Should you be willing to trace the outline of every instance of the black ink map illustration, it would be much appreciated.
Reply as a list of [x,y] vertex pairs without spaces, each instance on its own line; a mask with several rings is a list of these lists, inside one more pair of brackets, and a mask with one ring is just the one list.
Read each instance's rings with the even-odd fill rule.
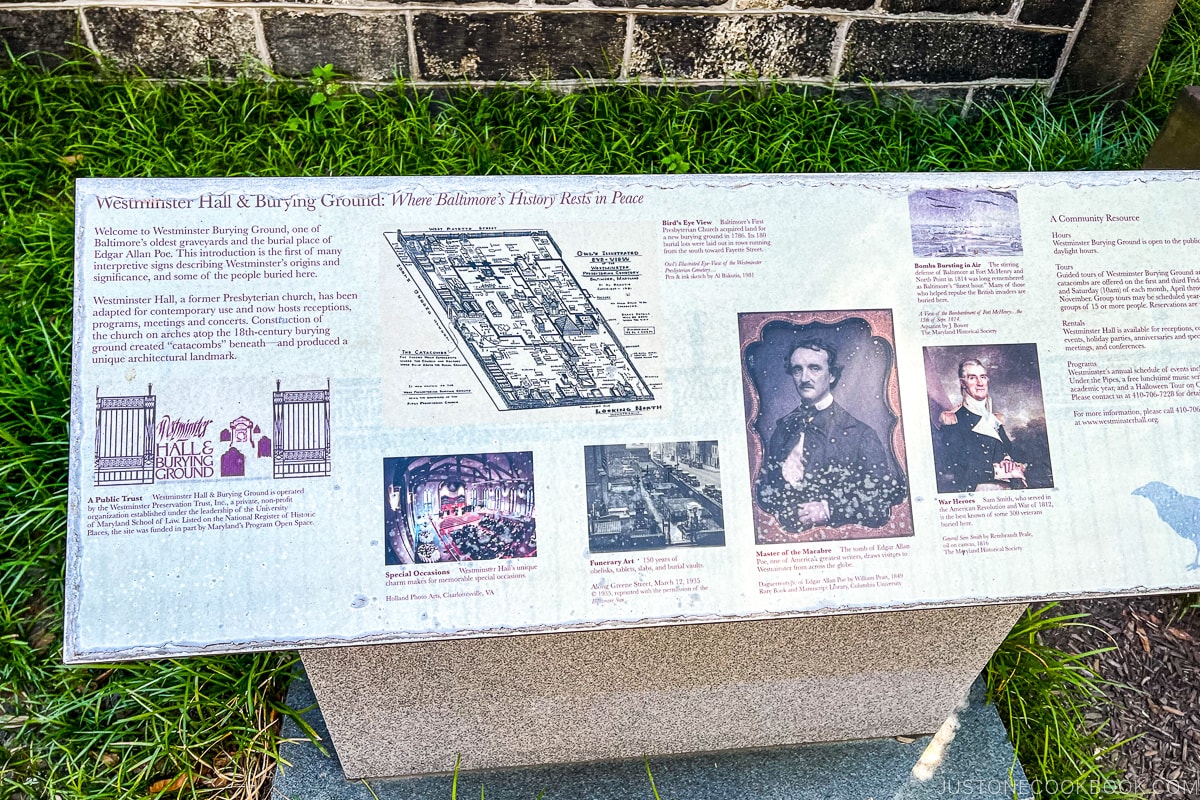
[[610,326],[566,264],[555,240],[545,230],[467,230],[386,233],[386,236],[405,270],[441,319],[452,330],[485,388],[501,410],[532,409],[647,401],[654,396]]

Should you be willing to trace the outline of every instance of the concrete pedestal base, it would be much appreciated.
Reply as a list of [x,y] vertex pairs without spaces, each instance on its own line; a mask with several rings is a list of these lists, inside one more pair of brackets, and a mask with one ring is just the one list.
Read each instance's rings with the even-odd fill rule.
[[[599,763],[459,773],[456,796],[510,800],[626,800],[655,797],[650,781],[660,797],[699,800],[934,800],[968,796],[974,800],[1029,800],[1033,795],[994,707],[983,704],[983,681],[975,683],[966,706],[958,708],[935,737],[884,739],[698,755],[625,760]],[[445,800],[453,796],[451,775],[349,781],[343,777],[336,751],[323,752],[288,718],[280,754],[286,765],[276,769],[272,800]],[[307,680],[302,674],[292,684],[287,705],[303,710],[306,723],[328,744],[328,732]]]
[[306,651],[303,659],[347,778],[445,773],[460,759],[465,770],[593,761],[919,734],[935,731],[965,696],[969,686],[1021,613],[1023,605],[996,606],[477,639]]

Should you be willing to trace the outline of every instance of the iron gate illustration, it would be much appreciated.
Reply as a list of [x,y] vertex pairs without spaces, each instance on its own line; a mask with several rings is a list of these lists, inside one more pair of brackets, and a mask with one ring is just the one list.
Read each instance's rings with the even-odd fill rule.
[[331,475],[330,420],[330,391],[328,386],[323,390],[281,391],[278,380],[273,397],[274,441],[273,458],[274,478],[324,477]]
[[155,427],[156,398],[150,385],[146,395],[110,397],[101,397],[97,386],[95,465],[95,486],[143,484],[154,484],[156,450]]

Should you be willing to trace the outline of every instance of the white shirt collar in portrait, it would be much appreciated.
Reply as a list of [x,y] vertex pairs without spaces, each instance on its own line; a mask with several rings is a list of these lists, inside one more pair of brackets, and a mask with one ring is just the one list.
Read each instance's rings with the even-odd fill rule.
[[969,411],[980,416],[980,420],[973,428],[974,432],[999,440],[1001,439],[999,431],[1002,424],[992,411],[991,397],[981,401],[970,397],[963,397],[963,405]]

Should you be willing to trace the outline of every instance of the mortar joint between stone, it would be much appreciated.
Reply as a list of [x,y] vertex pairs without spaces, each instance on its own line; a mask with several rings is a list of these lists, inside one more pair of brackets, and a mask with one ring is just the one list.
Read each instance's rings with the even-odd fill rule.
[[250,10],[253,23],[256,45],[259,51],[259,57],[262,63],[264,69],[268,75],[274,75],[274,66],[269,47],[267,41],[260,9],[254,8]]
[[78,22],[84,41],[84,43],[93,59],[99,64],[101,63],[99,49],[96,43],[83,7],[77,7]]
[[832,85],[837,83],[841,70],[846,48],[848,33],[852,20],[846,20],[839,23],[831,46],[829,79]]
[[1086,0],[1073,28],[1068,35],[1059,58],[1054,75],[1046,88],[1045,97],[1050,98],[1056,90],[1061,77],[1065,70],[1072,52],[1091,10],[1092,0]]
[[404,14],[406,27],[407,49],[409,65],[408,66],[409,80],[415,82],[420,81],[421,74],[418,56],[415,32],[415,13],[411,11],[405,11]]
[[960,112],[960,116],[965,119],[973,103],[974,95],[976,91],[976,87],[972,87],[967,90]]
[[629,69],[632,56],[635,24],[635,14],[629,12],[625,17],[625,35],[623,44],[622,61],[618,80],[627,80],[629,77]]

